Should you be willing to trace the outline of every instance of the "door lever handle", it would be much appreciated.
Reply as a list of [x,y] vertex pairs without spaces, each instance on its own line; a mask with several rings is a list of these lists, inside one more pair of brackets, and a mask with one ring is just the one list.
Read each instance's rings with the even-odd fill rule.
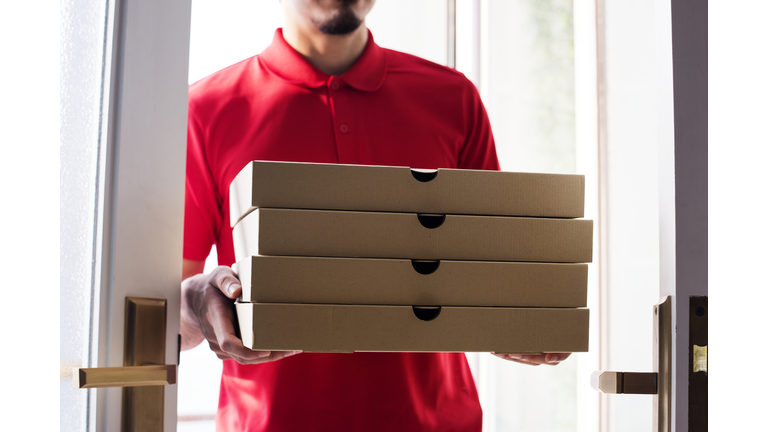
[[654,432],[671,432],[672,408],[671,397],[672,353],[672,336],[673,332],[672,319],[672,297],[667,296],[658,304],[654,306],[654,348],[653,369],[657,372],[629,372],[597,371],[592,374],[592,388],[607,394],[641,394],[652,395],[654,402]]
[[658,373],[654,372],[622,372],[604,371],[596,373],[597,383],[593,383],[593,387],[598,390],[608,394],[658,394]]
[[163,431],[164,420],[165,385],[175,384],[177,377],[177,365],[166,365],[167,299],[157,298],[126,297],[123,367],[78,368],[73,371],[73,384],[76,389],[115,387],[122,387],[122,432]]
[[107,367],[95,368],[75,368],[73,371],[73,386],[77,389],[117,387],[134,387],[168,385],[175,384],[176,380],[177,370],[176,365],[150,365],[146,366]]

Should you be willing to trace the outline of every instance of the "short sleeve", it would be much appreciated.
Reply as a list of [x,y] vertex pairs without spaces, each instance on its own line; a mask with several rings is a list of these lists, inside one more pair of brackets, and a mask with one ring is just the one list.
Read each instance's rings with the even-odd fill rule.
[[459,153],[459,168],[466,169],[495,170],[500,169],[489,119],[476,87],[467,78],[464,93],[464,107],[465,133],[466,139]]
[[222,200],[218,193],[208,161],[206,149],[206,132],[198,117],[194,104],[191,101],[189,106],[185,198],[184,241],[183,258],[200,261],[206,259],[217,236],[217,231],[221,221],[221,210]]

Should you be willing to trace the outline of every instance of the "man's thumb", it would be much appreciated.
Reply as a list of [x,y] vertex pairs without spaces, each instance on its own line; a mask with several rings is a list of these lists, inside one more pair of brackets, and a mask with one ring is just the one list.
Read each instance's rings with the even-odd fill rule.
[[232,281],[233,280],[228,280],[225,286],[224,292],[226,296],[232,299],[236,299],[240,294],[242,288],[240,283],[236,280]]

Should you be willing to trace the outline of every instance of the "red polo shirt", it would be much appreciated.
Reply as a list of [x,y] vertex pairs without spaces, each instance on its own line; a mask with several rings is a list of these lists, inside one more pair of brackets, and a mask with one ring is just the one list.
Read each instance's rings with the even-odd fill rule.
[[[190,86],[184,258],[203,261],[216,243],[219,265],[230,265],[235,261],[229,217],[229,183],[248,161],[261,160],[404,166],[419,168],[499,169],[491,129],[477,90],[460,72],[402,53],[378,47],[370,34],[364,53],[346,74],[331,77],[312,66],[286,43],[279,28],[272,43],[263,53],[222,70]],[[379,430],[418,431],[481,430],[481,412],[474,383],[463,354],[388,353],[306,354],[259,365],[241,365],[232,360],[224,363],[216,430],[233,431]]]

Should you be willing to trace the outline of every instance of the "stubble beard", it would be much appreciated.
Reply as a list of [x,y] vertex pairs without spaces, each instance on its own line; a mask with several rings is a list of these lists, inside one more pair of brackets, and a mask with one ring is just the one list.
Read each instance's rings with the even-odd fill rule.
[[329,35],[346,35],[355,31],[361,24],[362,20],[358,18],[352,10],[351,5],[357,1],[354,0],[341,0],[342,5],[332,17],[326,20],[322,21],[313,18],[312,21],[315,26],[323,33]]

